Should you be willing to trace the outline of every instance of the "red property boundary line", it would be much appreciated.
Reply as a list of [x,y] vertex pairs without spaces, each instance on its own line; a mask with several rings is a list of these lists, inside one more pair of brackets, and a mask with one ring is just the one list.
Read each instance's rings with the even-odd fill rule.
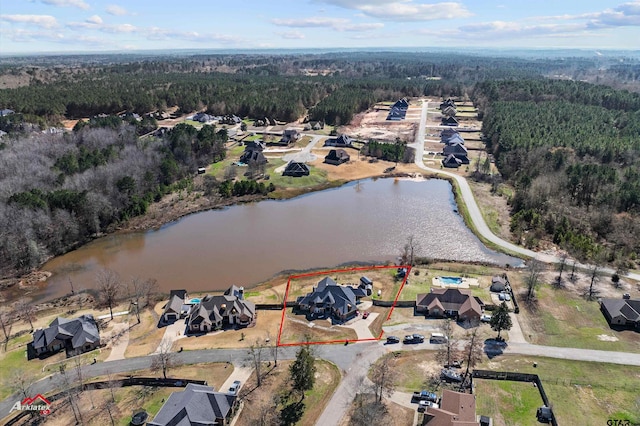
[[399,265],[395,266],[383,265],[375,265],[377,266],[357,267],[342,269],[335,269],[295,275],[289,276],[285,293],[280,325],[276,345],[284,347],[289,346],[330,344],[354,342],[377,341],[381,339],[383,333],[382,329],[378,336],[373,338],[350,340],[346,339],[342,340],[316,341],[292,343],[281,343],[281,339],[286,313],[288,296],[291,285],[291,281],[300,278],[311,277],[315,276],[328,275],[332,273],[340,273],[358,271],[364,271],[384,269],[389,269],[406,268],[407,272],[404,277],[385,321],[389,320],[391,316],[412,269],[411,265]]

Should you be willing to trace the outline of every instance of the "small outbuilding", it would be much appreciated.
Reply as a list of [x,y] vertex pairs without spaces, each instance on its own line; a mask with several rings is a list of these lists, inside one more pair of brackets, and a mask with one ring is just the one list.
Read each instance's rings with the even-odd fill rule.
[[496,276],[492,277],[492,283],[490,287],[490,291],[493,292],[500,293],[506,290],[508,282],[508,281],[505,277],[501,276]]

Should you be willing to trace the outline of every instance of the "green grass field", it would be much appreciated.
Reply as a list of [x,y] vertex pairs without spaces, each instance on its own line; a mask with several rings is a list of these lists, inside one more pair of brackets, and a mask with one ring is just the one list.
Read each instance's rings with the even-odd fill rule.
[[[640,424],[640,367],[537,357],[514,356],[501,356],[485,363],[478,368],[499,371],[511,371],[538,374],[560,425],[606,425],[608,420],[613,418],[627,420],[632,424]],[[478,414],[491,415],[495,419],[502,416],[506,422],[493,424],[520,425],[537,425],[535,417],[529,418],[542,403],[537,390],[532,384],[481,380],[483,388],[477,388]],[[484,382],[493,382],[487,386]],[[538,394],[537,401],[533,394]],[[535,361],[537,367],[533,367]]]
[[[588,301],[564,290],[555,290],[546,284],[538,290],[539,307],[536,314],[528,313],[544,329],[531,336],[532,343],[545,345],[617,351],[636,352],[640,351],[640,335],[632,331],[615,331],[610,328],[596,301]],[[598,336],[609,336],[619,339],[616,341],[609,341],[603,340]]]

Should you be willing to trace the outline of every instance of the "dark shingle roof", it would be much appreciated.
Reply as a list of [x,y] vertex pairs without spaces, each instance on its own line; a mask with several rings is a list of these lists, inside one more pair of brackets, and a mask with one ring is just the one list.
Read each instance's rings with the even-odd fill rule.
[[87,314],[74,319],[67,319],[59,317],[54,320],[47,329],[42,330],[38,330],[33,334],[34,340],[33,345],[34,349],[44,348],[56,339],[62,341],[71,341],[71,348],[75,349],[81,347],[86,343],[96,343],[100,341],[99,332],[95,321],[92,315]]
[[216,419],[223,419],[227,417],[233,406],[236,396],[218,392],[214,392],[213,388],[208,386],[192,384],[191,383],[186,386],[184,391],[172,393],[153,420],[147,424],[151,426],[168,426],[217,425]]

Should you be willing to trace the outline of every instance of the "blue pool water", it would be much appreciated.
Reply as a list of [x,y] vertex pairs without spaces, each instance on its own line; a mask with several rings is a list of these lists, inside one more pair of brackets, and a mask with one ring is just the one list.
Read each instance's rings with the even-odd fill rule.
[[442,283],[447,284],[451,284],[458,285],[462,283],[462,278],[458,277],[439,277],[439,279]]
[[195,304],[200,303],[201,299],[199,298],[194,298],[190,300],[191,305],[192,304]]

